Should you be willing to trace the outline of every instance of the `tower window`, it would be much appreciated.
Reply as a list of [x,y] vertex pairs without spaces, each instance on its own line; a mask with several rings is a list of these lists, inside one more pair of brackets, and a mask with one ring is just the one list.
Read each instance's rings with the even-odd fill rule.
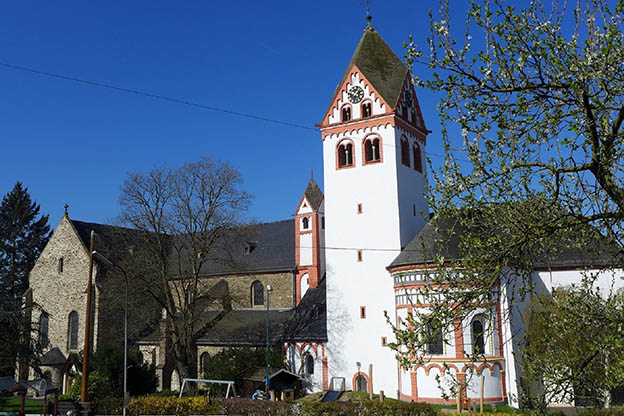
[[362,254],[362,250],[357,250],[357,260],[358,262],[362,262],[363,257]]
[[361,306],[360,309],[360,317],[361,319],[365,319],[366,317],[366,308],[365,306]]
[[68,350],[74,350],[78,348],[78,337],[79,317],[76,311],[72,311],[69,315],[68,320]]
[[358,214],[362,214],[363,210],[363,208],[362,203],[358,203],[357,206],[357,212]]
[[365,163],[377,162],[381,160],[381,142],[379,138],[371,138],[364,141],[364,159]]
[[387,341],[387,337],[383,336],[381,338],[381,345],[382,347],[386,347],[388,345]]
[[352,143],[348,142],[343,142],[338,147],[338,168],[353,166],[353,147]]
[[366,102],[362,104],[362,117],[365,118],[371,117],[372,113],[372,103],[370,102]]
[[423,169],[422,168],[422,159],[420,146],[416,143],[415,144],[414,142],[413,147],[414,168],[417,171],[422,173]]
[[323,231],[325,228],[325,217],[323,217],[321,219],[322,227]]
[[409,143],[406,137],[402,137],[401,140],[400,147],[401,145],[401,160],[402,164],[408,167],[410,167],[410,166]]
[[309,229],[309,219],[308,217],[304,217],[302,220],[302,228],[305,230]]
[[348,106],[344,106],[342,109],[342,120],[343,122],[350,121],[351,119],[351,108]]
[[264,288],[263,284],[259,281],[254,281],[251,286],[251,297],[252,303],[251,301],[252,306],[259,306],[264,305]]
[[61,256],[58,260],[57,269],[58,273],[63,273],[64,269],[64,258],[62,257]]

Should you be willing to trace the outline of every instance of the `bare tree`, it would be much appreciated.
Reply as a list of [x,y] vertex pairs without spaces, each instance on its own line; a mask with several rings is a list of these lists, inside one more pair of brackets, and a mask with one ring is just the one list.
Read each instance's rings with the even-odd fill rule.
[[230,263],[233,258],[230,251],[233,242],[243,238],[246,229],[243,214],[249,206],[252,197],[241,189],[242,178],[240,172],[227,163],[204,158],[196,162],[187,164],[175,169],[157,167],[146,174],[134,173],[129,175],[122,187],[120,201],[122,208],[120,219],[123,224],[141,232],[144,255],[134,257],[139,262],[132,267],[133,278],[141,280],[146,290],[167,314],[169,325],[168,329],[176,369],[181,377],[195,377],[197,370],[197,356],[195,342],[202,325],[202,312],[208,305],[215,307],[215,301],[221,301],[221,308],[228,307],[227,285],[219,284],[207,289],[201,278],[210,264]]

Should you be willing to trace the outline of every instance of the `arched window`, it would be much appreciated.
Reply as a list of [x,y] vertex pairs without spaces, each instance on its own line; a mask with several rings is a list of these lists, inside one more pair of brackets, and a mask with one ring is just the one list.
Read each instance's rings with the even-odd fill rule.
[[68,322],[68,350],[74,350],[78,348],[78,337],[79,317],[76,311],[72,311],[69,315]]
[[417,171],[422,173],[422,159],[420,146],[416,143],[415,144],[414,142],[413,147],[414,168]]
[[343,142],[338,147],[338,167],[345,167],[353,165],[353,145],[349,142]]
[[439,355],[443,354],[443,337],[442,330],[436,327],[431,323],[426,324],[427,349],[427,353],[431,355]]
[[365,163],[377,162],[381,160],[381,156],[380,147],[381,143],[379,138],[371,138],[364,141],[364,147]]
[[263,284],[259,281],[254,281],[251,286],[251,300],[252,306],[257,306],[264,305],[264,288]]
[[362,118],[367,118],[372,116],[372,103],[370,102],[364,102],[362,105]]
[[363,375],[359,375],[356,377],[355,384],[355,390],[359,392],[368,392],[367,380]]
[[473,353],[478,354],[484,354],[485,350],[484,325],[482,319],[483,318],[478,317],[473,320],[471,325],[472,333],[472,339]]
[[405,166],[410,167],[410,166],[409,144],[407,138],[403,137],[401,139],[401,161]]
[[308,217],[304,217],[302,220],[302,228],[306,230],[309,229],[309,221]]
[[49,315],[44,312],[40,315],[39,324],[39,339],[41,347],[44,348],[48,345],[49,341]]
[[206,368],[210,358],[210,356],[208,352],[205,352],[201,354],[200,359],[200,364],[199,362],[200,368],[200,374],[203,378],[204,377],[204,373],[206,370]]
[[351,108],[348,106],[343,106],[342,111],[342,120],[343,122],[350,121],[351,119]]
[[314,358],[310,353],[306,354],[304,359],[305,369],[305,374],[309,375],[313,375],[314,373]]

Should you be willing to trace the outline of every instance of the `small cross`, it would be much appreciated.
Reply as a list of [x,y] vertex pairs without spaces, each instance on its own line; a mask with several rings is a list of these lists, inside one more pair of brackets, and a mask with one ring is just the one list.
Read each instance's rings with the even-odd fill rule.
[[68,215],[68,211],[69,205],[66,203],[64,206],[64,211],[65,215]]
[[365,3],[366,7],[367,18],[366,16],[366,18],[369,24],[371,23],[372,17],[370,13],[370,6],[369,8],[370,2],[373,0],[364,0],[359,4],[364,5]]

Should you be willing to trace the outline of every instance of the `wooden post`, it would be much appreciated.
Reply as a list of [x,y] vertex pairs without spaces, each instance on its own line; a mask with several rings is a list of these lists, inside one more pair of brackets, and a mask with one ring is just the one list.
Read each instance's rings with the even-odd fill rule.
[[91,311],[91,298],[92,286],[93,264],[94,238],[95,232],[91,229],[90,239],[89,270],[87,288],[87,299],[85,321],[85,332],[84,337],[83,358],[82,382],[81,391],[81,402],[85,403],[87,399],[88,367],[88,363],[90,347],[90,333],[91,327],[90,323]]
[[20,412],[20,416],[25,416],[25,398],[26,392],[24,389],[21,393],[21,399]]
[[485,377],[482,373],[481,377],[481,381],[480,398],[480,414],[483,414],[484,412],[484,381]]
[[369,399],[372,400],[373,400],[373,364],[371,363],[368,368],[370,385],[369,390]]
[[380,403],[383,403],[384,401],[384,391],[382,390],[380,390],[379,395],[379,399]]
[[44,415],[47,415],[47,393],[48,392],[44,393],[44,397],[43,412]]
[[58,389],[54,394],[54,407],[53,414],[54,416],[58,416]]

